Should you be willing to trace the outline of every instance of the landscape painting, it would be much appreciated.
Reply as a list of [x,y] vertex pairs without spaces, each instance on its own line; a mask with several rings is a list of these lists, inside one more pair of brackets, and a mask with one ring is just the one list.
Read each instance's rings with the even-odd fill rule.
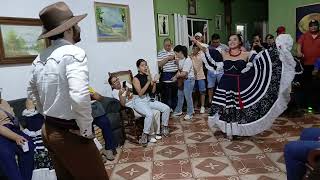
[[101,3],[95,2],[95,13],[96,19],[97,35],[98,41],[128,41],[131,39],[130,20],[129,10],[129,6],[125,5],[114,4],[106,3]]
[[25,63],[32,62],[37,55],[45,48],[46,48],[48,44],[46,40],[42,39],[43,40],[38,40],[39,35],[42,33],[42,28],[40,20],[36,19],[11,18],[10,18],[0,18],[0,49],[1,53],[0,58],[0,64],[6,64]]

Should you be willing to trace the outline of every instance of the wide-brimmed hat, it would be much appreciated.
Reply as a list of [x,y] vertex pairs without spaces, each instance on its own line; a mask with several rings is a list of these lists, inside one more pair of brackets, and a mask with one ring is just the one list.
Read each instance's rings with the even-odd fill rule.
[[72,12],[66,3],[62,2],[57,2],[42,9],[39,14],[40,19],[43,25],[43,31],[41,35],[40,34],[39,39],[41,39],[49,37],[60,34],[69,29],[79,22],[80,21],[88,15],[86,14],[81,15],[77,16],[74,16]]

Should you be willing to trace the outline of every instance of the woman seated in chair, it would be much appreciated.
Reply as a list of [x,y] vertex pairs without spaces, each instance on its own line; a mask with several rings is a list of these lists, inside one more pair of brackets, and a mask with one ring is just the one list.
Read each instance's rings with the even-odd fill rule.
[[[11,106],[4,100],[0,98],[0,165],[5,174],[9,179],[16,180],[31,180],[32,176],[32,172],[34,168],[34,145],[30,137],[23,133],[20,129],[19,123],[15,115]],[[17,166],[16,154],[18,158],[18,164]]]
[[[111,75],[108,79],[108,83],[109,83],[112,89],[112,97],[120,101],[120,104],[125,107],[132,108],[136,119],[143,117],[143,116],[133,109],[133,101],[133,95],[128,87],[121,87],[121,84],[118,77],[114,76]],[[154,143],[158,140],[162,139],[162,137],[160,131],[160,111],[155,109],[152,109],[153,113],[153,120],[152,124],[150,131],[150,135],[148,139],[149,142]]]
[[136,111],[144,116],[145,116],[144,123],[144,127],[142,135],[139,143],[146,147],[148,141],[148,137],[150,133],[150,129],[152,125],[153,119],[153,109],[159,110],[162,114],[162,122],[161,128],[163,136],[169,136],[169,131],[168,124],[170,113],[170,107],[160,102],[150,98],[149,93],[154,93],[156,90],[156,83],[159,79],[159,75],[156,75],[152,81],[151,74],[146,61],[140,58],[136,63],[138,70],[138,74],[134,77],[133,82],[133,106]]

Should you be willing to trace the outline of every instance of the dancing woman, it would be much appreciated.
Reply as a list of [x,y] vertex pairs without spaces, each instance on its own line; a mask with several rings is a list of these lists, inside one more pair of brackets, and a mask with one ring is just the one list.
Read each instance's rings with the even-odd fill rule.
[[223,54],[224,63],[223,61],[224,72],[213,99],[208,122],[210,127],[216,126],[230,137],[233,135],[244,136],[252,136],[270,128],[274,120],[285,110],[290,99],[291,83],[295,74],[295,67],[296,63],[293,58],[290,52],[293,42],[291,35],[284,34],[277,37],[276,42],[277,48],[270,50],[272,51],[265,50],[254,56],[247,52],[241,51],[242,41],[240,35],[231,35],[229,38],[229,45],[230,51]]

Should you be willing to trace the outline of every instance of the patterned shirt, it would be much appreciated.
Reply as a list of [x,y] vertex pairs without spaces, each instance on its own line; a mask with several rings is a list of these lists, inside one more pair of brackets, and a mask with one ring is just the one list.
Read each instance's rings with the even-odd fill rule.
[[[178,66],[175,63],[175,61],[168,61],[163,67],[163,72],[176,72],[178,70]],[[158,61],[160,61],[164,59],[165,58],[166,58],[171,55],[174,55],[174,51],[173,50],[169,51],[167,51],[164,49],[162,50],[158,53],[157,59],[158,57]]]

